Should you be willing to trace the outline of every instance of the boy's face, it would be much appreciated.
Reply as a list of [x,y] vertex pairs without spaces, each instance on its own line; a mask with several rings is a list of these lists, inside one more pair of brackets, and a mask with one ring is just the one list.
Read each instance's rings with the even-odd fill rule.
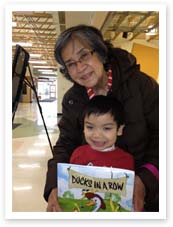
[[93,149],[98,150],[103,150],[107,148],[112,146],[116,141],[118,136],[122,135],[122,128],[121,126],[118,128],[116,123],[113,118],[113,117],[110,113],[107,113],[102,115],[91,114],[88,118],[88,116],[85,117],[84,122],[84,133],[86,141]]

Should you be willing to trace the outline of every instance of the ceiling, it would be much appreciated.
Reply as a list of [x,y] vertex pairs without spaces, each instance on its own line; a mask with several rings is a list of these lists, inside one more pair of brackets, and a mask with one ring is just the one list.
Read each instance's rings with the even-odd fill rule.
[[[41,54],[41,58],[30,57],[30,60],[42,60],[46,61],[46,64],[30,63],[34,67],[33,69],[34,75],[38,75],[42,74],[37,70],[46,66],[50,69],[57,70],[58,65],[54,58],[54,46],[57,38],[60,32],[69,27],[80,23],[93,25],[99,28],[102,32],[105,38],[110,40],[111,42],[115,42],[116,40],[125,39],[130,42],[134,39],[144,39],[150,42],[159,38],[159,13],[155,11],[133,11],[95,12],[86,12],[88,11],[81,12],[69,11],[65,12],[63,11],[58,12],[54,11],[15,11],[12,15],[12,21],[17,23],[12,28],[12,41],[16,43],[23,42],[33,44],[29,48],[28,46],[24,47],[30,54]],[[152,35],[145,36],[149,31]],[[13,54],[14,56],[15,46],[13,46]],[[35,66],[40,66],[40,68],[35,68]],[[57,75],[56,72],[53,76]]]

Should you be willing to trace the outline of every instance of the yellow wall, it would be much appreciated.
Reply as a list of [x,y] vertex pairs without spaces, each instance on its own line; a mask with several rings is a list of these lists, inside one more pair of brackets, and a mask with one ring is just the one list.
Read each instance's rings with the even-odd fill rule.
[[158,80],[159,68],[159,50],[156,48],[151,47],[143,45],[136,43],[134,43],[132,49],[132,53],[136,56],[137,60],[137,63],[140,64],[141,68],[141,72],[142,71],[151,76],[157,80]]

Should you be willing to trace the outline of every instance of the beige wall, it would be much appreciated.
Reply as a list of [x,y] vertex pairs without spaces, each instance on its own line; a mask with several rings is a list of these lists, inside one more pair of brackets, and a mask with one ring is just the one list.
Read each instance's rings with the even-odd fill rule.
[[59,72],[57,79],[57,89],[58,87],[57,92],[57,110],[58,108],[57,112],[58,114],[62,113],[62,101],[63,97],[66,92],[73,84],[69,81],[61,74]]

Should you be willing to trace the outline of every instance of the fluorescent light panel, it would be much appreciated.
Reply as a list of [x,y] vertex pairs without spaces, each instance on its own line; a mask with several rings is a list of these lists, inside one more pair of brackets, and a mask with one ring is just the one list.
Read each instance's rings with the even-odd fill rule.
[[36,66],[36,65],[32,67],[34,68],[51,68],[58,69],[56,67],[52,66],[44,66],[38,65]]
[[38,71],[43,72],[53,72],[53,70],[51,69],[38,69]]
[[50,72],[44,71],[40,73],[45,74],[50,74],[51,75],[52,74],[53,75],[57,73],[58,72]]
[[44,61],[35,61],[37,60],[33,61],[35,60],[30,60],[29,63],[38,64],[46,64],[48,62]]
[[17,44],[23,47],[28,47],[26,46],[31,47],[32,45],[32,43],[22,42],[12,42],[12,46],[16,46]]
[[40,58],[41,56],[41,54],[30,54],[30,57],[36,58]]

